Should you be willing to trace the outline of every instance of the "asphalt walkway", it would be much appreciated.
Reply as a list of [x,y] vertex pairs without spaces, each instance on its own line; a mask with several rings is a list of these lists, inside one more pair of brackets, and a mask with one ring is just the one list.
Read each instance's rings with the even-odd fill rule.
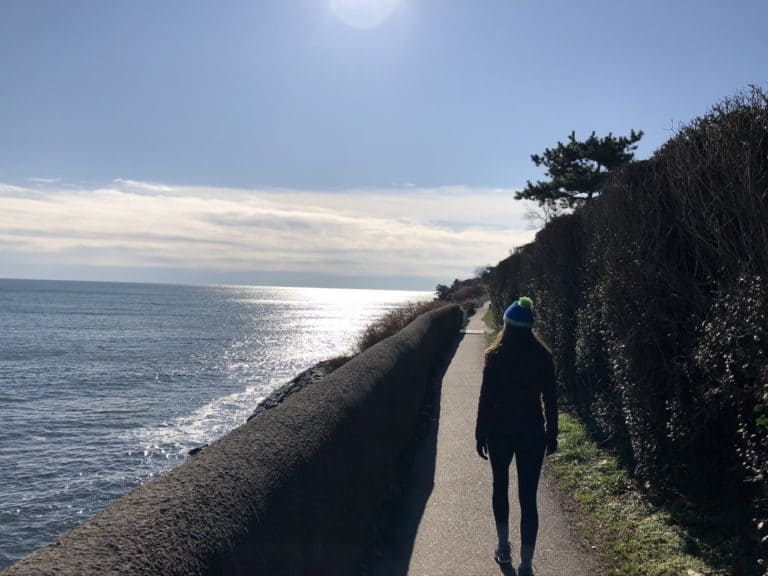
[[[474,427],[482,373],[483,352],[486,346],[486,337],[481,333],[467,333],[463,337],[442,380],[428,437],[420,443],[408,481],[408,492],[391,530],[391,538],[382,544],[373,574],[377,576],[480,576],[504,574],[491,558],[496,542],[491,505],[491,465],[477,456],[474,443]],[[546,471],[546,462],[538,493],[540,525],[534,568],[535,576],[589,576],[595,573],[591,568],[593,560],[569,528],[568,520]],[[519,512],[514,462],[510,479],[510,534],[515,562],[519,562]],[[483,308],[470,321],[467,330],[482,331],[485,327],[482,321]]]

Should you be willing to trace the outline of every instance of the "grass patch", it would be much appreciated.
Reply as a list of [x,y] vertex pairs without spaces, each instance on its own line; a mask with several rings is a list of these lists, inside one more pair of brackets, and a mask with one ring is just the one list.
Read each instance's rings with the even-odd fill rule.
[[499,327],[496,322],[492,309],[489,307],[484,315],[482,319],[485,324],[492,332],[486,334],[486,338],[489,345],[495,340],[497,336],[499,331]]
[[705,545],[687,533],[675,523],[669,514],[652,505],[633,484],[627,472],[620,467],[616,458],[598,447],[589,437],[582,423],[568,414],[561,413],[559,449],[547,462],[561,490],[573,503],[584,524],[582,537],[600,552],[609,576],[682,576],[728,574],[714,569],[701,558],[710,554]]

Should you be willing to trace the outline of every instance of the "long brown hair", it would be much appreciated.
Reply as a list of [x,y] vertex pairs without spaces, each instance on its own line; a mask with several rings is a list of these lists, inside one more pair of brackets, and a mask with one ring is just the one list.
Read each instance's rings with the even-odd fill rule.
[[549,347],[536,332],[532,330],[510,327],[508,324],[504,323],[503,327],[492,344],[485,350],[485,363],[487,364],[489,356],[502,352],[512,347],[518,347],[522,344],[535,342],[540,345],[551,355],[552,353]]

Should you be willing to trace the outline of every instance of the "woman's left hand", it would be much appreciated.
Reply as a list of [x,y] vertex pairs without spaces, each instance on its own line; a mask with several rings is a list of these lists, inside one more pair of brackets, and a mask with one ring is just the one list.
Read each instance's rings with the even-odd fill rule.
[[556,452],[558,447],[558,441],[557,436],[547,438],[546,455],[550,455]]

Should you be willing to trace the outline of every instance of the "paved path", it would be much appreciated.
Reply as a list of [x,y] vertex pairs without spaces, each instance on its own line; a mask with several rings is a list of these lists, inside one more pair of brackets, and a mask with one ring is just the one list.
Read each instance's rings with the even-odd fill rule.
[[[491,506],[491,466],[476,455],[474,443],[474,426],[482,372],[483,351],[487,340],[483,334],[465,334],[443,378],[439,399],[439,415],[433,419],[431,434],[419,447],[409,482],[410,489],[392,529],[392,535],[379,552],[379,561],[372,573],[376,576],[483,576],[503,573],[491,558],[496,541]],[[534,567],[536,576],[591,576],[592,560],[579,544],[569,528],[567,518],[544,470],[538,494],[540,525]],[[519,509],[517,503],[516,473],[510,473],[510,533],[515,561],[519,561]],[[468,329],[483,330],[483,308],[471,320]]]

